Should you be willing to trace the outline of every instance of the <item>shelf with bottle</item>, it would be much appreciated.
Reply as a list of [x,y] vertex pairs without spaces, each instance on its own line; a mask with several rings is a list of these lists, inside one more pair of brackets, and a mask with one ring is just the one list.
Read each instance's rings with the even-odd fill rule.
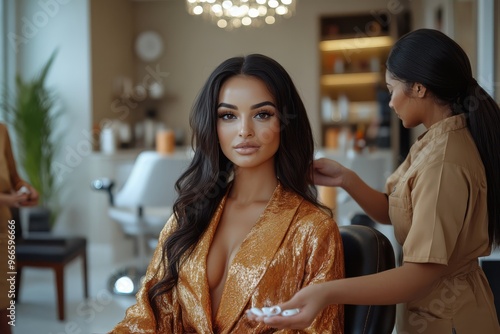
[[[323,145],[329,147],[332,136],[337,135],[342,128],[347,128],[350,132],[355,133],[361,128],[370,130],[361,131],[371,138],[366,138],[367,145],[374,145],[387,148],[386,144],[381,145],[381,137],[390,135],[386,128],[390,126],[390,107],[387,113],[388,103],[384,89],[375,90],[373,100],[365,100],[355,101],[351,100],[344,94],[340,94],[338,99],[333,99],[328,96],[323,96],[321,103],[321,119],[323,138]],[[377,134],[375,132],[380,130],[383,131]],[[387,143],[386,138],[382,142]]]
[[326,125],[350,124],[363,123],[368,123],[377,118],[379,106],[377,101],[350,101],[348,97],[344,94],[340,94],[337,100],[332,99],[328,96],[324,96],[321,103],[322,113],[322,122]]
[[324,147],[327,149],[334,150],[341,152],[347,152],[352,150],[355,152],[363,152],[377,146],[378,136],[378,130],[374,125],[374,123],[358,123],[354,124],[351,124],[339,126],[325,126],[325,143]]
[[[340,135],[346,137],[350,137],[354,134],[359,134],[360,129],[374,128],[379,122],[379,107],[377,101],[350,102],[345,95],[340,95],[339,100],[332,100],[328,97],[322,98],[322,131],[324,134],[324,146],[331,148],[337,148],[335,143],[339,140],[335,139]],[[361,133],[366,134],[365,129]]]
[[[387,58],[392,40],[389,36],[384,36],[384,44],[381,43],[360,49],[358,49],[351,53],[346,53],[345,50],[331,50],[324,46],[320,46],[321,51],[321,65],[320,88],[322,99],[329,98],[335,103],[345,96],[349,102],[355,102],[360,104],[366,104],[375,105],[377,98],[377,92],[381,89],[386,90],[385,85],[385,61]],[[376,38],[378,37],[368,37],[365,39]],[[328,42],[333,41],[322,41],[321,43]],[[349,42],[350,45],[355,42]]]
[[360,143],[357,147],[361,149],[365,145],[378,145],[379,131],[385,129],[386,124],[382,124],[382,109],[379,98],[379,92],[388,90],[385,86],[385,62],[394,42],[389,25],[390,21],[389,17],[377,17],[371,14],[323,17],[320,20],[320,37],[318,45],[320,58],[320,76],[321,126],[323,137],[323,144],[327,147],[346,141],[345,138],[353,138],[354,143]]
[[[392,37],[388,36],[377,36],[375,37],[362,37],[363,42],[357,42],[361,39],[356,38],[329,40],[321,40],[319,44],[320,53],[322,58],[322,73],[330,73],[378,71],[382,60],[386,59],[391,47],[393,43]],[[380,37],[384,39],[379,42],[373,43],[368,42],[373,39],[379,41]],[[346,44],[342,44],[344,41]]]

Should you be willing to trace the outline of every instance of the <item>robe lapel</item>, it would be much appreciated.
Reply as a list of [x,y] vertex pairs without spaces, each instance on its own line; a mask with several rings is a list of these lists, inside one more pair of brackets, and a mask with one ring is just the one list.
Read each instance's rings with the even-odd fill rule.
[[[180,279],[177,288],[179,293],[183,295],[180,299],[194,301],[189,303],[190,309],[188,313],[192,321],[188,321],[195,327],[198,333],[212,333],[212,317],[210,293],[207,276],[206,262],[207,256],[225,204],[227,193],[220,203],[207,229],[204,233],[198,244],[189,258],[184,264],[179,274]],[[192,310],[193,306],[197,310]]]
[[[228,333],[236,322],[241,317],[250,298],[265,273],[288,230],[297,209],[302,199],[294,194],[283,189],[279,184],[261,217],[242,243],[230,266],[219,307],[215,321],[216,327],[220,333]],[[260,307],[270,305],[254,305]]]

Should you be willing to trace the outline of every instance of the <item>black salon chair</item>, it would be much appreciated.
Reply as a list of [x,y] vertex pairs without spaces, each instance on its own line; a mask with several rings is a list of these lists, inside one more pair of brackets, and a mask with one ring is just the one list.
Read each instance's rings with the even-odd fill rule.
[[[359,225],[343,225],[339,227],[343,243],[345,260],[346,277],[353,277],[367,275],[390,269],[395,267],[395,260],[393,248],[387,237],[377,230],[371,227]],[[395,322],[396,305],[390,305],[374,306],[372,305],[345,305],[345,315],[344,334],[392,334]]]

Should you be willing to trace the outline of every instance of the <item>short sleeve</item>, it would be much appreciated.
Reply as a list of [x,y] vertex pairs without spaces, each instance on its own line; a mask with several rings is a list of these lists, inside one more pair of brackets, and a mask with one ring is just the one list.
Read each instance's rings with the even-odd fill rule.
[[403,246],[404,261],[411,262],[447,264],[453,252],[467,213],[470,188],[470,177],[465,169],[455,164],[439,162],[431,165],[424,170],[415,178],[411,195],[411,201],[413,208],[412,224]]

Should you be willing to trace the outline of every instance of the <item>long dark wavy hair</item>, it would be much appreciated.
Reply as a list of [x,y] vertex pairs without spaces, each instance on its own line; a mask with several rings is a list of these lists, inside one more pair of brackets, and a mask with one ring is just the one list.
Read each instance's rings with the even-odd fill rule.
[[217,108],[220,89],[227,79],[239,75],[251,76],[259,79],[264,83],[276,101],[280,123],[280,144],[274,159],[276,174],[284,188],[292,190],[307,200],[324,209],[329,211],[316,200],[316,190],[312,185],[312,175],[310,171],[314,150],[314,142],[306,110],[291,78],[282,66],[274,60],[264,55],[253,54],[243,57],[235,57],[222,62],[209,77],[195,101],[190,117],[194,155],[191,164],[176,183],[176,189],[179,195],[173,207],[177,225],[175,230],[164,242],[162,252],[162,265],[165,269],[163,277],[149,291],[148,297],[158,324],[159,312],[156,299],[173,288],[177,284],[179,269],[183,262],[190,254],[209,224],[217,207],[228,187],[234,166],[222,152],[217,140]]
[[490,244],[500,247],[500,132],[498,128],[500,124],[500,111],[499,107],[492,97],[479,85],[473,77],[470,62],[465,52],[457,43],[440,31],[429,29],[419,29],[404,35],[393,47],[387,61],[387,69],[394,78],[405,83],[408,90],[414,83],[420,83],[430,91],[438,103],[449,106],[454,115],[465,114],[469,130],[474,140],[481,157],[485,170],[487,181],[488,228]]

